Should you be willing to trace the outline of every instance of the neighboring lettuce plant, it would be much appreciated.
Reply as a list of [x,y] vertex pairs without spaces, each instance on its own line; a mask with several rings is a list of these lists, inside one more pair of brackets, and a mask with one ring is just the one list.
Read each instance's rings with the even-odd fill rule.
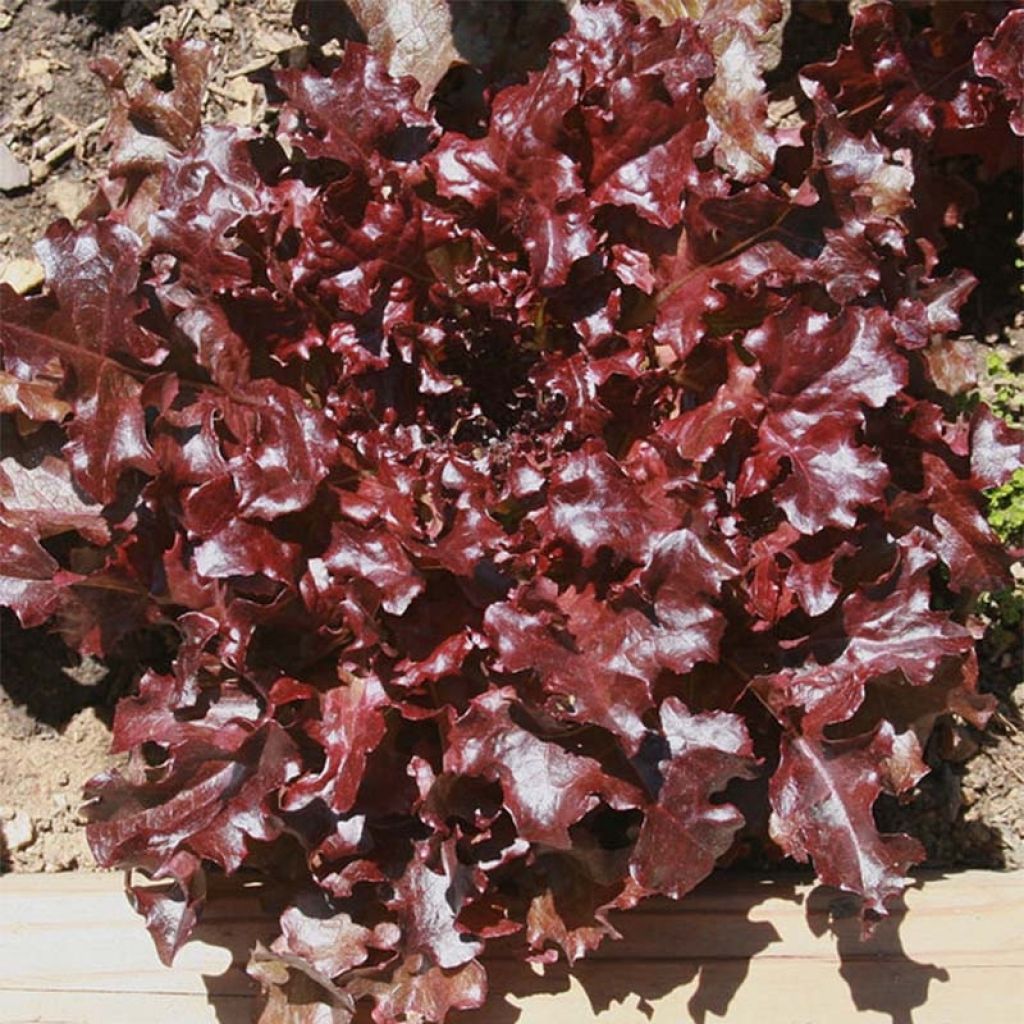
[[1002,485],[1021,462],[1021,436],[982,406],[963,416],[943,384],[951,372],[945,341],[975,283],[966,270],[939,270],[947,229],[978,196],[947,168],[973,160],[990,179],[1020,163],[1022,11],[991,3],[919,32],[898,6],[862,7],[835,59],[802,68],[802,124],[776,131],[767,118],[756,40],[781,14],[777,3],[711,0],[700,19],[663,25],[623,3],[577,4],[544,69],[484,93],[478,119],[445,129],[364,45],[274,76],[270,130],[199,124],[210,51],[196,42],[172,46],[177,88],[128,93],[115,64],[100,64],[114,99],[111,174],[82,227],[57,222],[38,248],[48,285],[38,298],[2,290],[2,405],[11,439],[0,467],[0,597],[28,628],[47,622],[79,651],[109,656],[140,630],[167,640],[115,713],[114,748],[132,760],[89,783],[89,840],[100,864],[138,869],[171,885],[133,889],[165,961],[188,939],[205,899],[205,872],[250,869],[287,887],[279,937],[252,962],[270,992],[265,1021],[348,1021],[364,999],[378,1022],[433,1020],[485,1001],[484,948],[502,936],[535,960],[582,956],[615,932],[607,915],[655,894],[684,897],[733,849],[746,817],[825,882],[861,895],[868,922],[902,891],[923,849],[910,836],[878,834],[871,809],[880,793],[905,794],[926,770],[919,752],[937,716],[952,712],[983,725],[992,703],[976,692],[975,622],[955,610],[1004,583],[1009,558],[985,518],[984,489]]

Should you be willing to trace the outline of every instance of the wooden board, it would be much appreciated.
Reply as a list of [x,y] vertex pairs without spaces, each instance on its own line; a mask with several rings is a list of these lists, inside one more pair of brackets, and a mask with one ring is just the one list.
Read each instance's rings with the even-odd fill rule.
[[[501,954],[486,959],[494,999],[484,1010],[453,1016],[453,1024],[680,1024],[687,1021],[711,1022],[726,1016],[729,1024],[826,1024],[838,1022],[913,1024],[1024,1023],[1024,873],[968,872],[929,879],[906,896],[910,912],[883,923],[872,940],[861,945],[854,917],[829,918],[835,894],[784,878],[765,880],[733,875],[717,877],[678,904],[653,902],[615,920],[625,936],[568,972],[563,964],[542,975]],[[172,970],[160,965],[142,924],[123,899],[120,875],[71,874],[0,876],[0,1024],[249,1024],[256,990],[243,971],[251,942],[268,936],[254,890],[223,895],[210,904],[197,938],[181,951]]]

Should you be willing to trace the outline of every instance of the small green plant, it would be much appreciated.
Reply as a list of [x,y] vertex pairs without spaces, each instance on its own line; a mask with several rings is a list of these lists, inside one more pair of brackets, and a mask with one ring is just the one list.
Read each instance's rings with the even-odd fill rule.
[[[1013,586],[981,596],[980,606],[991,624],[985,645],[989,651],[1004,652],[1018,645],[1024,618],[1024,581],[1017,577]],[[1024,468],[1018,468],[1005,484],[987,491],[988,510],[987,518],[994,530],[1008,547],[1024,547]],[[993,412],[1017,427],[1024,422],[1024,374],[1014,372],[1003,357],[997,353],[990,353],[986,361],[986,371],[992,387],[988,400]]]
[[1024,469],[1017,469],[1009,481],[1000,487],[992,489],[988,494],[988,521],[1004,542],[1010,546],[1024,546]]
[[[1024,468],[1016,470],[1008,481],[988,492],[988,520],[1003,541],[1010,546],[1024,546]],[[997,353],[990,353],[985,361],[990,393],[985,397],[992,410],[1003,419],[1015,426],[1024,425],[1024,373],[1014,371],[1003,356]]]
[[978,608],[991,624],[984,640],[985,658],[991,663],[995,663],[1007,652],[1019,650],[1021,630],[1024,625],[1024,581],[1017,580],[1015,585],[996,592],[982,595],[979,601]]
[[1003,356],[997,353],[990,353],[986,360],[986,372],[991,388],[991,395],[986,396],[987,403],[997,415],[1011,423],[1018,426],[1024,423],[1024,373],[1014,371]]

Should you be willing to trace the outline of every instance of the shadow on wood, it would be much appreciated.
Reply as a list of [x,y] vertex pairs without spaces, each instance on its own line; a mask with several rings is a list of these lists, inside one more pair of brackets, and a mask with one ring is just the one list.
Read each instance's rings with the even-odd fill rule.
[[[945,968],[912,960],[905,952],[899,931],[908,910],[904,898],[893,906],[890,916],[877,922],[870,937],[862,940],[857,898],[820,885],[809,894],[806,904],[807,923],[813,934],[819,936],[828,931],[836,938],[836,951],[840,961],[839,972],[849,988],[853,1003],[859,1011],[871,1010],[887,1014],[894,1024],[913,1024],[913,1010],[926,1005],[931,981],[948,982],[950,975]],[[878,969],[882,962],[888,968],[883,972]]]
[[[1024,872],[973,872],[934,877],[906,894],[910,911],[880,924],[871,940],[862,945],[851,904],[793,874],[762,880],[738,874],[721,873],[678,904],[653,901],[615,919],[625,939],[607,944],[572,969],[556,964],[539,978],[506,947],[491,949],[485,961],[492,985],[488,1008],[453,1019],[452,1024],[558,1024],[563,1021],[614,1024],[704,1022],[725,1018],[732,1024],[792,1024],[856,1018],[866,1024],[937,1024],[976,1019],[992,1024],[1018,1024],[1022,1017]],[[180,951],[171,969],[161,964],[143,924],[124,900],[121,876],[85,873],[53,876],[0,875],[0,1024],[139,1024],[241,1024],[252,1021],[257,988],[244,972],[253,943],[273,937],[277,919],[260,905],[268,895],[262,886],[217,885],[195,939]]]
[[491,1000],[484,1009],[462,1015],[466,1024],[516,1024],[524,1012],[507,999],[566,992],[574,979],[583,988],[594,1014],[635,997],[638,1010],[650,1019],[653,1013],[652,1001],[697,981],[687,1006],[691,1019],[701,1024],[710,1012],[722,1017],[748,974],[751,959],[781,939],[777,930],[769,921],[750,920],[751,910],[769,899],[799,904],[802,898],[797,889],[798,877],[765,881],[743,876],[729,876],[700,887],[679,904],[653,900],[630,912],[613,915],[612,922],[622,935],[621,941],[606,941],[594,954],[570,967],[563,959],[545,968],[542,976],[511,955],[510,947],[497,946],[484,960],[490,980]]
[[[514,937],[491,945],[485,958],[491,995],[486,1008],[457,1015],[466,1024],[524,1024],[523,999],[567,993],[574,983],[581,988],[594,1015],[631,1003],[648,1020],[654,1013],[653,1003],[670,993],[692,989],[685,1005],[690,1020],[702,1024],[711,1016],[723,1018],[747,978],[753,957],[784,953],[780,931],[770,920],[757,920],[756,910],[769,902],[776,919],[783,904],[795,908],[789,919],[800,917],[810,939],[832,934],[841,975],[850,990],[852,1009],[886,1014],[894,1024],[913,1024],[913,1011],[926,1003],[932,981],[946,982],[950,975],[945,968],[911,959],[905,952],[899,933],[907,908],[901,901],[862,943],[856,899],[822,886],[806,894],[806,878],[800,875],[770,879],[727,873],[718,875],[678,904],[655,900],[612,919],[623,939],[604,943],[593,955],[570,966],[562,959],[538,973],[516,955]],[[225,975],[204,977],[210,1003],[220,1024],[249,1024],[255,985],[243,994],[238,985],[254,943],[274,938],[274,922],[261,908],[267,897],[257,888],[242,890],[228,888],[215,893],[195,940],[228,949],[233,967]]]
[[259,994],[259,985],[247,976],[246,969],[251,953],[257,942],[268,944],[278,935],[277,916],[268,909],[265,889],[259,884],[243,886],[229,879],[216,879],[211,886],[208,904],[191,940],[227,950],[230,955],[230,967],[221,975],[202,975],[208,1002],[215,1012],[218,1024],[251,1024],[255,1019],[254,1006]]
[[[623,939],[604,943],[594,954],[570,967],[562,958],[539,975],[516,954],[514,938],[491,945],[485,958],[491,996],[486,1008],[457,1015],[466,1024],[517,1024],[524,1011],[505,997],[521,998],[568,991],[573,978],[582,987],[595,1014],[635,998],[640,1012],[652,1016],[651,1001],[696,981],[696,988],[687,1004],[691,1018],[701,1024],[709,1013],[722,1017],[748,974],[751,959],[781,939],[772,923],[750,919],[751,910],[767,901],[801,904],[803,898],[796,888],[800,878],[763,880],[737,875],[701,887],[679,905],[655,900],[630,912],[615,915],[613,922]],[[203,977],[210,1005],[215,1009],[219,1024],[249,1024],[256,985],[248,992],[240,991],[240,981],[255,941],[269,942],[275,935],[275,919],[261,909],[268,900],[259,887],[240,889],[223,882],[216,887],[193,940],[228,950],[232,967],[223,975]]]

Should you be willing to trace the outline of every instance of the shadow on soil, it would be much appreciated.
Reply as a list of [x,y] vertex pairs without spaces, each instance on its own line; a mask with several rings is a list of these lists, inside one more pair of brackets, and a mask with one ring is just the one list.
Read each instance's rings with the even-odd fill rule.
[[0,686],[14,704],[23,707],[35,722],[58,729],[62,728],[80,711],[87,707],[103,707],[111,703],[108,694],[111,683],[108,672],[97,662],[84,662],[57,637],[44,628],[22,629],[12,613],[7,608],[0,610]]
[[69,648],[60,637],[45,626],[31,629],[23,629],[8,608],[0,610],[0,689],[14,705],[21,707],[35,723],[60,730],[78,713],[88,707],[94,708],[99,718],[109,726],[118,700],[133,688],[141,665],[160,667],[168,663],[173,642],[167,631],[139,630],[123,638],[118,644],[117,655],[102,663],[92,658],[83,658]]

